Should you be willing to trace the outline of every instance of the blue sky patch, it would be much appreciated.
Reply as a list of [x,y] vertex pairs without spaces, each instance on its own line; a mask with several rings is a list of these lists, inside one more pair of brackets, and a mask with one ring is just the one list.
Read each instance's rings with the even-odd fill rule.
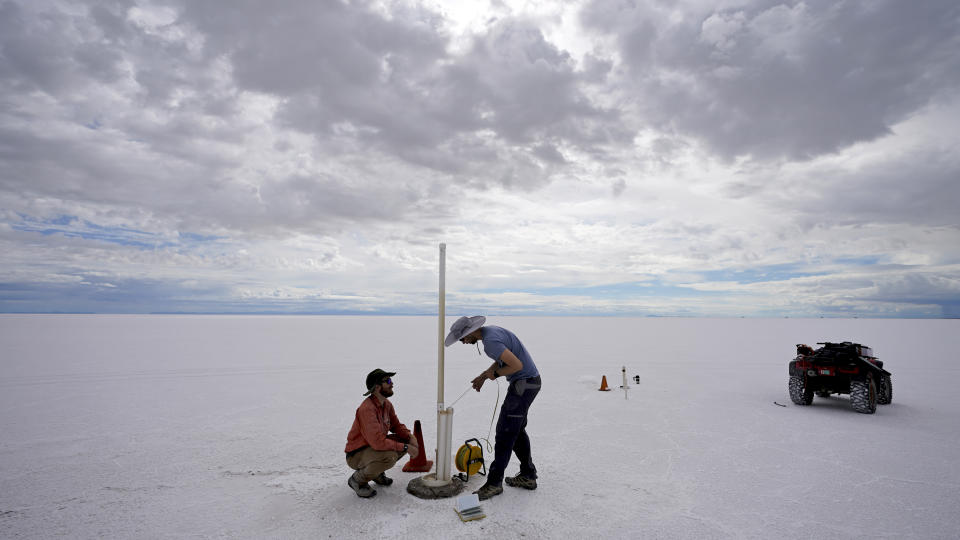
[[101,225],[70,215],[61,215],[51,218],[37,218],[20,214],[20,222],[10,224],[14,230],[37,233],[47,236],[54,235],[61,235],[67,238],[78,238],[143,249],[157,249],[173,247],[180,243],[193,245],[220,240],[217,236],[189,233],[179,233],[180,242],[172,241],[164,236],[130,227]]
[[744,284],[766,282],[785,281],[796,278],[823,275],[827,276],[828,272],[807,270],[805,265],[795,264],[782,264],[743,269],[730,269],[706,271],[690,271],[703,277],[703,282],[735,282],[739,284]]
[[875,266],[881,264],[881,257],[877,256],[861,256],[863,257],[841,258],[836,259],[833,261],[839,264],[858,266]]
[[197,244],[215,242],[223,239],[225,237],[213,235],[203,235],[194,233],[182,232],[177,233],[182,242],[193,244]]
[[471,291],[481,293],[525,293],[538,296],[584,296],[597,299],[619,299],[637,297],[694,297],[721,294],[723,293],[712,291],[701,291],[687,287],[664,283],[657,279],[648,281],[628,282],[596,286],[531,288],[519,289],[486,289]]

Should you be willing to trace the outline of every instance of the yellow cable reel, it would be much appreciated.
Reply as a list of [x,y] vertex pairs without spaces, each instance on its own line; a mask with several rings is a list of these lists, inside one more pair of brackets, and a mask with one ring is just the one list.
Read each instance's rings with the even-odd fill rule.
[[466,441],[457,451],[455,459],[455,465],[458,470],[462,472],[466,472],[468,476],[475,475],[480,471],[481,467],[485,468],[482,449],[478,440],[476,447],[469,442],[476,441],[476,439],[472,439]]

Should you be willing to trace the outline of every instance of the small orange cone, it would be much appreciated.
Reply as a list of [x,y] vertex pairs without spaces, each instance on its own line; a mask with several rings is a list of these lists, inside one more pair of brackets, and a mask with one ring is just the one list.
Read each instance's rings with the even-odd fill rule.
[[426,454],[423,439],[420,420],[415,420],[414,433],[419,449],[419,453],[416,458],[412,458],[402,468],[402,472],[427,472],[431,470],[433,465],[433,461],[425,459]]
[[602,379],[602,383],[600,389],[599,387],[599,391],[609,391],[611,390],[608,386],[605,374]]

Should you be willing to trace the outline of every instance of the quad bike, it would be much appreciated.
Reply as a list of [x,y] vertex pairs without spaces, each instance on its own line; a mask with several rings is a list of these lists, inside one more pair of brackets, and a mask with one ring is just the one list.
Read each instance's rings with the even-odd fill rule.
[[789,378],[788,389],[791,400],[798,405],[812,405],[814,395],[826,398],[833,394],[849,394],[853,409],[864,414],[874,414],[877,404],[884,405],[892,402],[891,373],[883,368],[883,362],[876,357],[870,347],[852,342],[833,343],[825,342],[817,344],[823,346],[815,350],[807,345],[797,344],[797,357],[789,363]]

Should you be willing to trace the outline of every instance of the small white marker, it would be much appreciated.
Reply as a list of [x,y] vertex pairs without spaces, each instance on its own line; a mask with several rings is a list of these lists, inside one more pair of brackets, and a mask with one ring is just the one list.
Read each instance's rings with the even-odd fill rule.
[[622,368],[622,374],[623,382],[622,387],[624,390],[625,395],[625,399],[628,399],[628,393],[629,387],[627,382],[626,369],[624,365]]

